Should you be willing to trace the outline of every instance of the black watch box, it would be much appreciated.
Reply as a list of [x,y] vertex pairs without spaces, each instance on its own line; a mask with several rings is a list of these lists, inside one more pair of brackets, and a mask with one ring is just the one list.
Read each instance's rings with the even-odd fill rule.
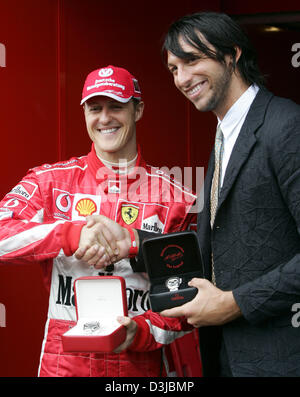
[[142,244],[142,250],[146,269],[151,283],[149,297],[151,310],[155,312],[160,312],[167,309],[181,305],[193,299],[197,293],[197,288],[188,286],[188,282],[194,277],[203,278],[203,265],[201,251],[198,240],[197,235],[193,230],[162,235],[144,240]]

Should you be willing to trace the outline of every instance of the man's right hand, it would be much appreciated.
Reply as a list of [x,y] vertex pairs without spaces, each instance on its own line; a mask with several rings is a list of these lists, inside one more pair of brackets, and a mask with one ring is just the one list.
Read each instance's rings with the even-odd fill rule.
[[[88,227],[86,224],[81,230],[80,238],[78,248],[75,253],[76,258],[85,262],[89,265],[92,265],[96,268],[100,268],[107,265],[114,256],[115,255],[110,247],[107,243],[105,239],[105,233],[109,233],[99,224],[96,224],[92,227]],[[111,245],[114,249],[114,240]]]
[[[131,238],[128,230],[112,220],[102,215],[93,215],[88,217],[87,218],[87,225],[82,228],[81,236],[78,249],[75,253],[76,258],[84,261],[98,269],[98,268],[102,268],[121,259],[128,257],[131,244]],[[138,236],[136,230],[135,233],[137,243],[138,245]]]

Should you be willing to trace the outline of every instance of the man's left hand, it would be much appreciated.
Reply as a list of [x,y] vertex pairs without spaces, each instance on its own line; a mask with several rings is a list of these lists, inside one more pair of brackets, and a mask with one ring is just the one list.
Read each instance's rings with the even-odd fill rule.
[[241,312],[235,300],[231,291],[223,291],[216,287],[206,279],[194,278],[189,283],[189,285],[198,289],[198,293],[192,301],[188,302],[181,306],[170,309],[164,310],[160,314],[167,317],[178,317],[183,316],[187,318],[187,322],[195,327],[209,326],[214,325],[221,325],[241,316]]
[[127,333],[125,341],[114,350],[114,353],[119,353],[126,349],[130,346],[134,339],[135,335],[137,331],[137,324],[135,321],[128,317],[123,317],[119,316],[118,319],[119,323],[123,325],[127,328]]

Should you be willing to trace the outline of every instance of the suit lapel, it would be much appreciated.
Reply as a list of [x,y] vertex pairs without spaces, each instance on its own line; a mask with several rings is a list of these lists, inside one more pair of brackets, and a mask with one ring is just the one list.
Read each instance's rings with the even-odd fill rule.
[[201,253],[203,262],[204,276],[205,278],[210,279],[211,277],[211,271],[210,260],[211,256],[210,237],[211,230],[210,223],[210,193],[212,178],[214,170],[214,151],[212,151],[210,157],[206,174],[204,184],[204,207],[202,211],[198,215],[197,232],[200,245],[201,249]]
[[259,127],[260,127],[264,120],[265,113],[268,103],[273,95],[268,91],[263,88],[261,88],[258,93],[251,106],[245,121],[242,127],[232,152],[226,171],[222,188],[220,194],[218,207],[220,207],[228,195],[243,165],[246,161],[252,149],[256,142],[256,137],[255,133]]

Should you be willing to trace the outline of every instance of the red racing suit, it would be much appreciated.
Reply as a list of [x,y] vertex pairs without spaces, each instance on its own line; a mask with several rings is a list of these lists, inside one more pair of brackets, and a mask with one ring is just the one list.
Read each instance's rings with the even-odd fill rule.
[[[22,263],[37,261],[42,265],[44,281],[49,294],[49,308],[41,354],[39,370],[39,376],[161,376],[167,372],[162,365],[162,348],[190,330],[190,326],[180,319],[164,318],[150,310],[148,301],[149,283],[147,273],[134,273],[128,259],[124,259],[101,271],[91,268],[75,258],[73,254],[77,248],[81,229],[87,215],[102,214],[125,226],[129,225],[133,228],[163,233],[188,229],[189,225],[195,222],[196,215],[189,212],[195,200],[193,193],[185,188],[159,169],[146,165],[139,151],[136,165],[133,172],[127,175],[119,175],[103,165],[93,147],[89,155],[50,165],[46,164],[32,169],[4,198],[0,204],[0,262],[12,261]],[[125,277],[129,316],[134,318],[138,325],[138,330],[130,348],[120,354],[78,353],[65,353],[62,348],[61,335],[76,323],[76,312],[74,304],[73,285],[75,279],[84,276],[112,275]]]

